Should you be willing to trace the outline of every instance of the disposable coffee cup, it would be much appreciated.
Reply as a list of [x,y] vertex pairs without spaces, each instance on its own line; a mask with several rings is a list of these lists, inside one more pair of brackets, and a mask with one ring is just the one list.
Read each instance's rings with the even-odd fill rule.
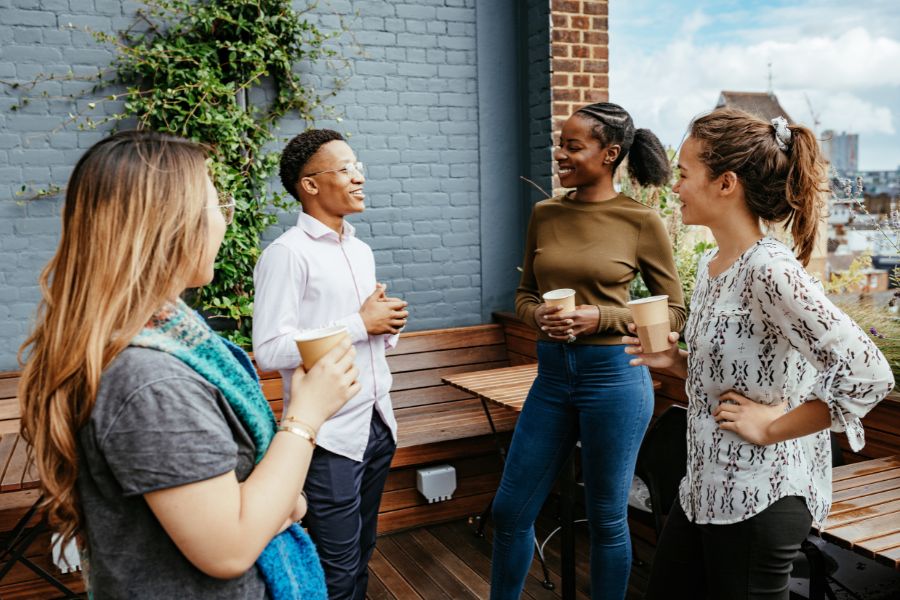
[[562,306],[563,308],[561,312],[565,313],[574,311],[576,306],[575,303],[575,290],[566,288],[563,288],[545,292],[542,297],[548,306]]
[[668,295],[660,295],[631,301],[627,303],[630,309],[642,347],[643,353],[652,353],[664,351],[671,348],[671,344],[668,339],[669,334],[671,330],[668,311]]
[[344,338],[349,336],[348,329],[344,326],[334,326],[305,331],[295,337],[295,342],[297,345],[304,367],[308,370],[312,368],[317,361],[339,343]]

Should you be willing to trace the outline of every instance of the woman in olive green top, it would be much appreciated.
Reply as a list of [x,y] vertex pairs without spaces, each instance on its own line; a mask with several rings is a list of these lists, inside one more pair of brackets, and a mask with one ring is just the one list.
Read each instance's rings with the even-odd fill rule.
[[[685,319],[683,296],[666,230],[657,212],[614,190],[613,173],[627,154],[630,174],[642,185],[660,185],[670,178],[669,162],[660,141],[649,130],[636,130],[628,113],[616,104],[600,103],[581,108],[565,122],[556,154],[561,185],[575,190],[535,205],[527,237],[522,278],[516,296],[517,316],[539,329],[538,374],[519,418],[493,509],[495,524],[491,599],[519,599],[533,554],[533,524],[559,471],[578,439],[582,440],[582,459],[591,542],[591,598],[624,598],[630,569],[631,549],[626,517],[628,491],[633,475],[637,451],[653,410],[653,390],[648,370],[630,367],[620,339],[627,334],[629,285],[639,272],[652,294],[668,294],[671,330],[680,331]],[[557,288],[574,288],[577,306],[574,312],[562,312],[543,303],[541,294]]]

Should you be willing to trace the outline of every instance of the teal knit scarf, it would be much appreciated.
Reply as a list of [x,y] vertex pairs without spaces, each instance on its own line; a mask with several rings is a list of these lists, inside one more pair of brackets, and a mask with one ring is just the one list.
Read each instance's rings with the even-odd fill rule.
[[[277,425],[275,417],[261,390],[256,372],[247,354],[237,346],[214,333],[200,316],[179,299],[162,307],[132,341],[130,345],[162,351],[179,359],[220,390],[227,401],[250,435],[256,447],[256,463],[261,460],[273,439]],[[274,600],[326,600],[327,596],[322,568],[312,541],[302,528],[295,524],[274,538],[267,546],[257,561],[257,565],[265,581],[269,595]]]

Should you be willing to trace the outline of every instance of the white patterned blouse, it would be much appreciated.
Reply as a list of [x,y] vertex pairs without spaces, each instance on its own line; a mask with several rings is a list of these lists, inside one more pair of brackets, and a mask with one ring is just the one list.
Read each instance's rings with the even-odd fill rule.
[[845,431],[854,451],[865,445],[861,418],[892,390],[894,381],[889,364],[870,338],[846,315],[830,302],[819,284],[802,267],[788,247],[772,238],[764,238],[745,252],[732,266],[715,278],[709,276],[708,265],[717,250],[708,251],[701,259],[684,337],[689,351],[686,387],[688,398],[688,468],[679,490],[679,501],[688,519],[696,523],[728,524],[746,520],[781,498],[793,495],[804,497],[815,523],[823,523],[831,504],[830,440],[828,430],[764,447],[748,443],[734,433],[720,429],[712,415],[721,394],[731,389],[759,403],[770,404],[787,399],[786,411],[810,399],[819,399],[829,406],[833,431]]

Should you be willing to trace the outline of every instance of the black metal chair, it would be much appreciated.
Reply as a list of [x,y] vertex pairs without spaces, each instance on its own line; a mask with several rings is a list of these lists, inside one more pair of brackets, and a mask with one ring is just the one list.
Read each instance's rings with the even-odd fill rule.
[[635,473],[647,486],[650,497],[650,503],[657,538],[661,532],[665,518],[677,496],[679,483],[686,473],[687,455],[686,439],[687,425],[686,409],[676,404],[665,409],[648,430],[640,447],[637,459]]

